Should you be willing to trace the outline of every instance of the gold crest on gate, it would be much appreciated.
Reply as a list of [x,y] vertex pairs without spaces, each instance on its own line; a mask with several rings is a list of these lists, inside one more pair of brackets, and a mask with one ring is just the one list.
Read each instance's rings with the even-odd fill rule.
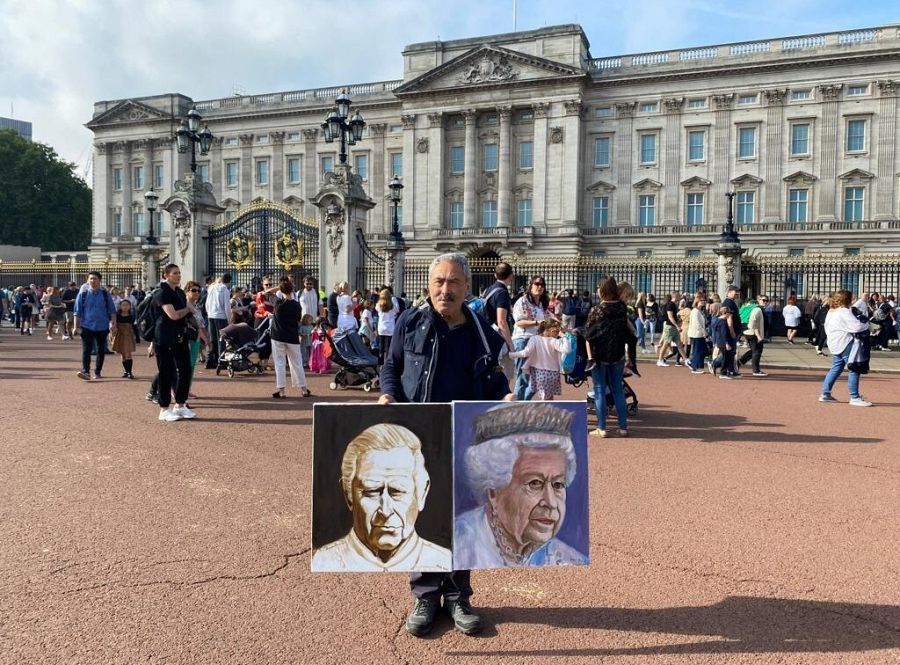
[[254,241],[239,234],[234,236],[227,241],[226,253],[226,257],[230,265],[238,269],[240,269],[252,263],[253,257]]
[[304,259],[304,240],[300,238],[296,238],[286,233],[275,241],[275,259],[286,271],[290,271],[293,266],[302,264]]

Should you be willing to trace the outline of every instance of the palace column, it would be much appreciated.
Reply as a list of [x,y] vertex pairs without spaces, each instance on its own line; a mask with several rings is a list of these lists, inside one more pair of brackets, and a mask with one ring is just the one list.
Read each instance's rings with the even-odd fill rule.
[[209,180],[213,188],[214,194],[219,201],[223,198],[224,186],[224,180],[222,172],[223,166],[222,153],[223,137],[219,136],[214,136],[211,145],[209,168]]
[[[837,157],[843,149],[839,137],[840,132],[839,101],[839,96],[842,84],[835,85],[823,85],[818,88],[823,101],[820,137],[821,154],[818,189],[818,209],[815,221],[829,222],[836,221]],[[808,219],[812,220],[812,201],[810,196],[808,201],[809,209]]]
[[273,146],[271,169],[270,188],[270,195],[272,200],[278,203],[283,203],[284,197],[284,142],[285,132],[270,132],[270,140]]
[[681,123],[684,98],[668,98],[663,100],[663,106],[665,110],[665,151],[661,156],[664,161],[663,192],[664,199],[662,213],[662,224],[667,225],[678,224],[680,204],[680,180],[679,175],[681,171],[681,144],[682,128]]
[[712,184],[711,189],[711,201],[709,201],[709,221],[717,223],[727,218],[728,206],[725,195],[730,189],[731,185],[729,179],[732,160],[730,153],[730,148],[732,139],[731,126],[732,105],[734,98],[733,93],[713,95],[714,113],[714,130],[715,138],[712,165],[708,171],[711,175]]
[[633,225],[631,211],[634,195],[632,178],[633,178],[633,153],[632,149],[633,135],[633,119],[637,104],[636,102],[629,102],[616,104],[616,116],[619,120],[617,128],[616,177],[617,192],[616,201],[616,224],[628,226]]
[[427,192],[428,204],[428,211],[427,228],[435,230],[440,229],[444,222],[444,194],[445,178],[444,121],[442,112],[437,112],[428,114],[429,127],[428,188]]
[[533,227],[546,227],[546,198],[547,176],[547,129],[548,123],[547,118],[551,104],[545,102],[533,104],[534,122],[533,153]]
[[[390,207],[385,204],[385,191],[386,181],[392,178],[393,174],[385,175],[385,133],[387,129],[387,124],[381,123],[377,124],[368,124],[369,135],[372,139],[373,145],[370,162],[369,194],[376,203],[376,211],[370,219],[370,228],[366,229],[367,232],[389,232],[390,222]],[[376,221],[376,216],[380,216],[380,221]]]
[[498,162],[498,227],[507,227],[512,225],[510,206],[511,198],[511,160],[510,131],[512,110],[510,106],[498,107],[500,133],[499,131]]
[[[892,80],[877,81],[877,87],[880,95],[877,131],[873,132],[873,136],[877,137],[877,159],[874,186],[874,208],[869,205],[866,216],[877,221],[895,220],[896,135],[897,121],[897,95],[900,91],[900,83]],[[874,217],[870,211],[874,209]]]
[[[303,197],[306,202],[310,202],[315,196],[317,192],[317,162],[316,143],[318,132],[317,128],[301,130],[304,142],[303,169],[301,176],[301,180],[303,184]],[[309,217],[314,216],[304,207],[304,214]]]
[[470,109],[463,112],[465,124],[464,207],[464,228],[474,228],[478,226],[476,215],[477,206],[476,193],[476,150],[476,129],[477,115],[475,110]]
[[783,134],[785,89],[765,90],[764,95],[767,105],[766,113],[765,158],[764,170],[766,184],[765,193],[764,221],[775,221],[781,218],[782,202],[783,152]]
[[122,235],[126,237],[132,237],[134,234],[132,214],[133,189],[132,178],[132,142],[127,141],[123,143],[123,177],[122,200]]
[[243,134],[238,136],[241,146],[240,164],[239,168],[240,182],[240,194],[242,206],[250,203],[252,199],[252,188],[254,175],[253,170],[252,150],[253,134]]
[[405,188],[403,200],[404,218],[401,224],[401,230],[405,231],[413,228],[417,221],[416,216],[425,212],[419,210],[420,198],[417,194],[417,180],[420,176],[421,164],[417,157],[416,134],[416,126],[417,118],[416,114],[405,114],[400,117],[404,128],[403,143],[403,159]]
[[95,149],[92,169],[93,179],[93,207],[92,234],[93,238],[102,237],[110,238],[112,234],[112,220],[110,212],[110,202],[109,198],[111,171],[109,167],[109,156],[111,144],[107,142],[97,141],[93,144]]

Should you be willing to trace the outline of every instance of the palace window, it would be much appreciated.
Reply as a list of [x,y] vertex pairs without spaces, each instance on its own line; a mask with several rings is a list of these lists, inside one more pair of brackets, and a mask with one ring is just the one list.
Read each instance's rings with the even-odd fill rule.
[[122,234],[122,214],[119,212],[113,214],[113,233],[114,237],[120,237]]
[[797,101],[808,100],[812,97],[810,89],[802,89],[798,90],[791,90],[791,101]]
[[594,109],[594,118],[604,118],[612,116],[612,107],[598,107]]
[[266,160],[260,160],[256,162],[256,184],[260,186],[268,185],[269,180],[268,161]]
[[655,223],[655,219],[656,195],[639,195],[639,226],[644,227],[652,227]]
[[850,85],[847,90],[847,96],[863,96],[868,94],[869,90],[869,85]]
[[532,226],[532,199],[529,198],[517,200],[516,221],[517,226],[521,228]]
[[462,202],[452,202],[450,205],[450,229],[462,229],[464,225],[464,207]]
[[161,189],[164,185],[164,167],[162,164],[154,165],[154,185],[156,189]]
[[495,228],[497,225],[497,202],[492,200],[483,201],[482,212],[482,228]]
[[290,158],[287,160],[288,182],[291,184],[299,184],[301,180],[301,160],[298,158]]
[[262,135],[257,136],[257,143],[264,144],[270,143],[269,142],[269,136],[266,134]]
[[123,188],[123,168],[113,168],[113,185],[115,191],[121,191]]
[[238,183],[238,162],[233,161],[225,163],[225,181],[227,187],[236,187]]
[[287,140],[290,141],[295,141],[300,139],[300,133],[298,132],[291,132],[287,134]]
[[521,141],[519,144],[519,153],[518,168],[524,170],[533,169],[533,142],[529,141]]
[[333,172],[334,166],[334,160],[333,156],[323,156],[321,159],[321,169],[323,173]]
[[144,187],[144,180],[143,176],[144,174],[144,170],[142,166],[136,166],[138,167],[133,167],[132,171],[133,181],[132,180],[133,189],[138,190],[142,190]]
[[656,162],[656,133],[646,133],[640,135],[640,164],[652,164]]
[[607,228],[609,217],[609,196],[592,197],[592,226],[596,229]]
[[610,164],[610,137],[600,137],[595,139],[594,144],[594,167],[608,167]]
[[745,105],[756,104],[758,100],[758,94],[743,94],[738,96],[737,105]]
[[865,152],[865,138],[866,120],[851,120],[847,122],[847,137],[846,148],[847,152]]
[[197,164],[197,176],[200,178],[201,182],[209,182],[209,167],[208,163]]
[[698,98],[694,99],[690,99],[688,102],[688,108],[693,109],[701,109],[706,108],[707,104],[707,100],[704,98]]
[[788,221],[792,223],[803,223],[807,222],[808,189],[789,189],[788,214]]
[[864,203],[865,189],[862,187],[847,187],[844,193],[844,221],[859,221],[863,220],[864,210]]
[[390,153],[390,161],[391,169],[390,176],[403,177],[403,156],[401,152]]
[[756,127],[741,127],[738,131],[738,157],[741,159],[753,159],[756,155]]
[[754,220],[754,214],[755,192],[749,191],[736,192],[736,222],[739,224],[751,224]]
[[357,175],[359,175],[364,180],[368,180],[368,160],[367,155],[354,155],[354,169]]
[[705,131],[698,130],[688,132],[688,153],[689,161],[701,161],[705,159]]
[[703,223],[704,194],[700,193],[688,193],[686,196],[686,212],[685,217],[687,225],[699,225]]
[[133,236],[144,236],[144,217],[143,212],[132,212]]
[[658,108],[658,102],[646,102],[639,105],[639,112],[644,113],[653,113],[657,112]]
[[796,123],[791,126],[791,156],[805,156],[809,154],[809,124],[805,123]]
[[225,139],[224,144],[227,146],[234,146],[238,145],[238,141],[237,137],[229,137]]
[[454,174],[460,174],[464,173],[465,165],[465,148],[462,146],[453,146],[450,150],[451,163],[450,166],[450,172]]
[[497,171],[498,167],[498,144],[495,143],[483,144],[483,170],[487,172]]

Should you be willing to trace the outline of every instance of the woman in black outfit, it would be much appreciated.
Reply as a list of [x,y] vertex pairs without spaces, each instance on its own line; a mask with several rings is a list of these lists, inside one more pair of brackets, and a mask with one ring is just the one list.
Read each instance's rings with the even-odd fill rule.
[[[194,314],[194,307],[188,304],[185,293],[180,287],[181,274],[179,266],[168,263],[163,272],[164,279],[153,299],[154,306],[158,308],[153,346],[158,368],[158,403],[160,407],[159,420],[173,422],[182,419],[191,419],[197,416],[186,404],[190,383],[187,379],[190,375],[190,363],[189,342],[198,332],[196,328],[188,327],[186,318]],[[175,385],[175,407],[171,408],[171,396],[173,384]],[[178,377],[182,377],[186,380],[176,380],[176,371]]]

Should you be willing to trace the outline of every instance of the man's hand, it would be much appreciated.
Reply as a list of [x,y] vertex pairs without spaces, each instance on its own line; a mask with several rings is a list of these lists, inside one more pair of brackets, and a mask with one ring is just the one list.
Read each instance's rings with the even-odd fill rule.
[[514,393],[507,393],[502,399],[502,401],[508,401],[506,402],[516,401],[516,394]]
[[148,350],[147,354],[148,358],[153,357],[154,355],[154,347],[152,343],[148,346]]
[[377,404],[381,405],[385,405],[394,404],[395,402],[394,398],[388,394],[381,394],[378,399]]

